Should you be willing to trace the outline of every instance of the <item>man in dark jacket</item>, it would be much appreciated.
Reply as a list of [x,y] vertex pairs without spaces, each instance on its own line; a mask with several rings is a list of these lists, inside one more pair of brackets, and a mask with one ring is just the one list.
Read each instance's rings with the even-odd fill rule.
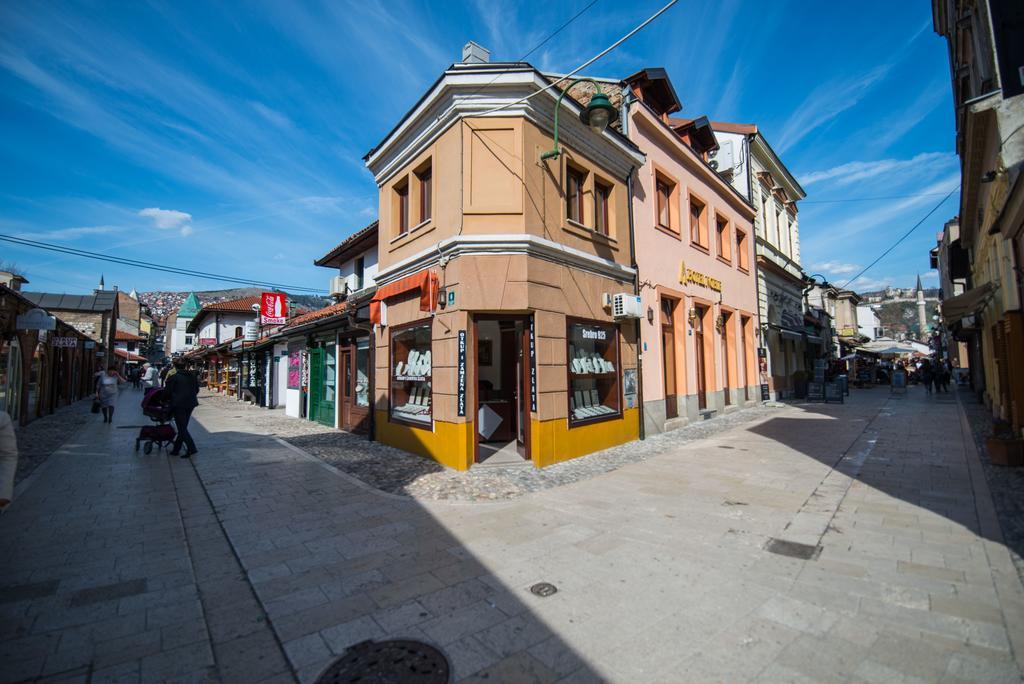
[[[181,455],[181,458],[188,458],[197,452],[194,441],[188,431],[188,426],[192,412],[198,405],[197,395],[199,390],[199,384],[195,375],[185,367],[184,360],[175,360],[175,372],[168,377],[165,386],[170,395],[170,401],[177,432],[176,437],[171,455]],[[185,454],[180,454],[181,447],[184,442],[186,449]]]

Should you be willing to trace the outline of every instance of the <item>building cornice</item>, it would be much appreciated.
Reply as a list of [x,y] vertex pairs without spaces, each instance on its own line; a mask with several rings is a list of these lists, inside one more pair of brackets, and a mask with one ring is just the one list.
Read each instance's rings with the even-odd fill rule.
[[751,136],[751,144],[752,156],[756,156],[761,166],[771,173],[772,177],[780,182],[786,193],[792,201],[798,201],[806,198],[806,192],[771,147],[760,131]]
[[[418,156],[452,126],[463,118],[524,118],[549,134],[553,133],[554,106],[561,91],[552,88],[526,101],[520,101],[550,85],[539,72],[528,66],[496,73],[492,70],[451,69],[445,72],[432,88],[400,123],[364,160],[379,185],[383,185],[410,161]],[[645,156],[633,143],[612,128],[598,137],[579,121],[580,106],[571,98],[563,98],[562,107],[571,110],[559,117],[560,136],[566,145],[624,178],[632,168],[643,164]]]
[[534,235],[526,234],[497,234],[493,235],[462,235],[444,239],[437,244],[379,271],[374,280],[378,287],[419,271],[462,256],[499,255],[525,255],[564,265],[625,283],[632,282],[637,274],[634,269]]

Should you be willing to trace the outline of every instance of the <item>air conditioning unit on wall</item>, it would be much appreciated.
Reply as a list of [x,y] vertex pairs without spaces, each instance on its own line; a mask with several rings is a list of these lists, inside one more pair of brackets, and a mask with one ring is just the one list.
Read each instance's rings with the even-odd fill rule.
[[735,162],[734,155],[734,144],[732,140],[719,140],[719,149],[709,152],[709,164],[716,172],[721,173],[733,170]]
[[614,319],[638,318],[642,318],[642,309],[641,298],[637,295],[629,293],[618,293],[612,296],[612,314]]
[[330,294],[333,296],[345,296],[359,289],[358,284],[358,276],[355,274],[350,274],[346,276],[336,276],[331,279]]

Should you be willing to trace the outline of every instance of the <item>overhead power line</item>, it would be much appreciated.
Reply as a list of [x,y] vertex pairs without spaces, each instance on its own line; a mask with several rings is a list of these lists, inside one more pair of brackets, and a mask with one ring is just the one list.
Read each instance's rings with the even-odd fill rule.
[[678,0],[671,0],[658,11],[614,43],[567,74],[559,78],[548,85],[522,98],[475,114],[479,116],[494,113],[515,105],[523,103],[544,92],[556,87],[561,83],[570,79],[584,69],[610,53],[659,17],[678,2]]
[[939,196],[944,193],[926,193],[902,195],[855,198],[832,199],[820,200],[803,200],[798,203],[801,205],[809,204],[828,203],[862,202],[869,201],[877,201],[899,199],[905,199],[930,196]]
[[7,235],[0,234],[0,240],[14,244],[74,256],[113,263],[131,267],[202,278],[238,284],[257,286],[294,292],[323,293],[326,289],[282,284],[257,279],[237,277],[160,264],[99,253]]
[[959,184],[947,194],[913,226],[894,243],[867,266],[840,286],[841,288],[845,288],[852,282],[860,277],[879,262],[890,253],[909,236],[949,199],[953,194],[959,190],[960,186]]

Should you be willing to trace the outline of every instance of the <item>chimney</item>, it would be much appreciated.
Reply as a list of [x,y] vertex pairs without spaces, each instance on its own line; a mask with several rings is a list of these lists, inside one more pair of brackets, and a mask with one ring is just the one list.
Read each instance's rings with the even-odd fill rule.
[[462,50],[462,63],[467,64],[478,64],[489,63],[490,59],[490,51],[483,47],[473,41],[469,41],[464,46]]

